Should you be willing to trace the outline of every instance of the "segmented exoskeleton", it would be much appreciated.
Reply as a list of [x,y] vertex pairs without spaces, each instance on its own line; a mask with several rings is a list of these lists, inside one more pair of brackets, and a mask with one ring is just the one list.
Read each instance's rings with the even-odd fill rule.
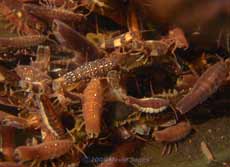
[[27,12],[39,18],[40,18],[49,23],[52,23],[53,20],[57,19],[69,24],[78,23],[84,20],[84,15],[79,13],[75,13],[69,10],[64,9],[60,8],[53,8],[42,6],[31,4],[25,4],[24,7]]
[[139,99],[131,96],[126,96],[124,102],[125,100],[125,103],[134,107],[138,109],[139,111],[152,114],[153,113],[158,113],[163,111],[168,107],[170,102],[168,101],[170,100],[156,97],[143,98]]
[[8,49],[13,48],[17,48],[17,49],[30,47],[38,45],[44,42],[48,39],[46,36],[42,35],[26,35],[28,36],[11,37],[0,37],[0,50]]
[[156,141],[161,142],[167,142],[165,143],[175,142],[182,139],[188,135],[191,132],[192,128],[189,122],[185,121],[182,121],[175,125],[169,127],[162,130],[155,131],[153,134],[154,137]]
[[203,102],[208,98],[214,93],[215,93],[225,79],[226,79],[228,75],[229,63],[229,58],[225,61],[221,60],[223,61],[218,62],[207,69],[195,83],[193,87],[190,92],[183,97],[176,105],[176,109],[179,110],[180,113],[184,114]]
[[103,97],[104,99],[103,92],[103,88],[100,79],[91,79],[91,80],[85,89],[83,93],[83,101],[82,105],[83,115],[85,121],[85,125],[86,131],[89,137],[98,137],[99,134],[101,130],[101,119],[102,115]]
[[74,144],[72,140],[65,139],[63,140],[56,140],[48,142],[35,145],[31,146],[20,146],[16,148],[14,152],[14,156],[15,160],[23,162],[33,160],[37,160],[41,161],[46,160],[58,158],[63,155],[70,151]]
[[170,144],[174,143],[185,138],[191,132],[192,128],[191,124],[187,121],[181,121],[175,125],[168,127],[162,130],[155,131],[153,134],[153,136],[157,142],[161,142],[165,144],[166,144],[163,149],[162,151],[162,155],[169,154],[172,150],[172,148]]
[[57,112],[55,111],[49,98],[45,95],[41,95],[37,100],[40,110],[41,115],[44,125],[48,128],[51,133],[58,138],[64,138],[65,133],[64,128],[61,121],[59,116]]

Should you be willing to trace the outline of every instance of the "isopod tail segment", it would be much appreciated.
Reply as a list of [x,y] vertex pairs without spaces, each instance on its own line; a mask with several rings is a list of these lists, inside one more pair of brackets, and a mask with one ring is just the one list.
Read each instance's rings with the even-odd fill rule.
[[[169,127],[162,130],[158,130],[153,132],[153,134],[152,134],[155,140],[155,141],[160,142],[164,144],[166,144],[162,151],[162,155],[169,154],[171,153],[172,149],[171,145],[170,144],[177,142],[183,139],[189,135],[192,129],[192,127],[189,121],[182,121],[174,125]],[[175,146],[176,148],[177,151],[177,146]]]

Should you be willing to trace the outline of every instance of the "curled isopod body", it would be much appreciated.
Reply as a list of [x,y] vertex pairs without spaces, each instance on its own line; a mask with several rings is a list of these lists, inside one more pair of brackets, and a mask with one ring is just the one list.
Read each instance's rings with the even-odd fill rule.
[[227,78],[228,74],[228,66],[226,62],[222,61],[221,61],[217,63],[208,68],[195,83],[193,87],[190,92],[183,97],[176,105],[176,109],[179,110],[180,113],[184,114],[192,109],[199,104],[201,104],[203,102],[214,93],[217,91],[217,90],[221,85],[223,81]]
[[161,142],[169,143],[178,141],[184,138],[191,132],[192,128],[190,123],[185,121],[182,121],[175,125],[164,129],[163,130],[155,131],[153,134],[154,137],[156,141]]
[[14,156],[15,160],[23,162],[33,160],[37,160],[41,161],[46,160],[58,158],[63,155],[70,151],[70,150],[73,146],[73,144],[74,144],[72,140],[65,139],[63,140],[56,140],[48,142],[35,145],[31,146],[20,146],[16,148],[14,152]]
[[49,130],[55,136],[59,138],[63,138],[65,133],[64,128],[61,121],[59,116],[57,112],[56,113],[51,102],[49,98],[45,95],[41,95],[40,99],[38,100],[41,116],[44,124]]
[[85,119],[85,125],[86,131],[90,138],[91,137],[97,137],[99,134],[101,130],[101,119],[102,115],[103,97],[103,89],[101,81],[98,79],[92,79],[85,89],[83,93],[83,102],[82,106],[84,121]]
[[148,113],[158,113],[164,111],[169,105],[169,100],[167,99],[153,97],[147,98],[143,98],[139,99],[131,96],[126,96],[125,99],[125,103],[134,107],[143,112]]

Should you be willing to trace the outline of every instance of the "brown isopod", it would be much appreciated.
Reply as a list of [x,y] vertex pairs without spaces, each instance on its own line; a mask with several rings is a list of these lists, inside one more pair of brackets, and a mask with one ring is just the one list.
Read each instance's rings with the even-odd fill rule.
[[101,122],[103,102],[103,87],[101,82],[100,79],[91,79],[91,80],[85,89],[83,93],[83,101],[82,105],[83,115],[85,121],[85,125],[86,131],[89,137],[97,137],[99,134],[101,130]]
[[184,138],[191,132],[192,128],[189,122],[185,121],[182,121],[175,125],[164,129],[163,130],[155,131],[153,134],[154,137],[156,141],[161,142],[166,142],[168,143],[175,142]]
[[139,99],[131,96],[126,96],[125,99],[125,103],[134,107],[143,112],[152,114],[153,113],[158,113],[163,111],[168,107],[170,102],[169,101],[168,99],[159,98],[155,97],[143,98]]
[[190,92],[183,97],[176,105],[176,109],[179,110],[180,113],[184,114],[192,109],[199,104],[201,104],[203,102],[214,93],[216,92],[228,75],[228,62],[222,61],[220,61],[208,68],[195,83],[193,87]]
[[56,140],[48,142],[35,145],[31,146],[20,146],[16,148],[14,152],[14,156],[15,160],[22,162],[33,160],[37,160],[41,161],[46,160],[58,158],[63,155],[69,152],[71,148],[72,148],[74,144],[72,140],[65,139],[63,140]]
[[38,100],[41,116],[44,124],[49,130],[52,133],[58,138],[63,138],[65,134],[64,128],[61,121],[59,116],[57,112],[56,113],[49,98],[45,95],[41,95],[39,100],[38,98]]
[[52,23],[52,21],[56,19],[64,22],[67,23],[73,24],[74,23],[78,23],[84,20],[85,16],[83,14],[79,14],[72,12],[72,11],[61,8],[53,8],[42,6],[40,6],[32,4],[25,4],[24,7],[25,10],[29,13],[36,16],[37,17],[43,19],[48,22],[51,23]]
[[162,130],[160,130],[153,132],[153,136],[157,142],[161,142],[166,144],[162,151],[162,155],[165,155],[165,153],[169,154],[172,150],[172,148],[170,144],[178,141],[183,139],[190,133],[192,129],[191,124],[187,121],[182,121],[175,125],[169,127]]
[[0,37],[0,50],[3,49],[16,48],[20,49],[18,48],[25,48],[35,46],[44,42],[48,39],[47,36],[41,35],[26,35],[28,36],[11,37]]

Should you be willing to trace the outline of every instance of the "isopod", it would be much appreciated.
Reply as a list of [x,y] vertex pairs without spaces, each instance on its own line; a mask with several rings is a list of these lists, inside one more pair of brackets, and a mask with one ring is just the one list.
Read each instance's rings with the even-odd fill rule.
[[24,4],[24,9],[29,13],[50,23],[52,23],[52,21],[56,19],[59,20],[63,21],[63,22],[72,24],[74,23],[78,23],[84,20],[84,15],[79,13],[79,14],[72,12],[72,11],[60,8],[53,8],[42,6],[40,6],[32,4]]
[[200,77],[195,83],[193,87],[190,92],[183,97],[176,105],[176,108],[180,113],[185,114],[199,104],[201,104],[203,102],[214,93],[215,93],[225,79],[227,78],[228,74],[228,63],[223,61],[220,61],[218,62],[207,69]]
[[161,142],[170,143],[178,141],[184,138],[191,132],[192,128],[190,123],[186,121],[182,121],[175,125],[169,127],[162,130],[155,131],[153,134],[154,137],[157,142]]
[[125,103],[132,106],[136,108],[140,111],[147,113],[158,113],[164,111],[169,105],[169,100],[167,99],[159,98],[155,97],[143,98],[139,99],[131,96],[126,96],[125,99]]
[[0,37],[0,50],[4,49],[17,48],[17,49],[30,47],[37,46],[37,45],[42,43],[46,41],[48,38],[44,35],[25,35],[27,36],[11,37]]
[[38,100],[41,116],[44,124],[49,130],[52,133],[58,138],[63,138],[65,133],[64,128],[61,121],[59,116],[57,112],[55,111],[49,98],[45,95],[41,95],[39,100],[38,98]]
[[41,161],[46,160],[58,158],[63,155],[69,152],[71,148],[72,148],[74,144],[72,140],[64,139],[62,140],[56,140],[48,142],[35,145],[31,146],[20,146],[15,149],[14,153],[14,157],[16,161],[24,162],[27,161],[33,160],[37,160]]
[[85,122],[85,127],[86,131],[90,138],[91,137],[97,137],[99,134],[101,130],[101,123],[103,100],[103,87],[101,82],[100,79],[91,79],[91,80],[85,89],[83,93],[83,101],[82,105],[83,115]]

